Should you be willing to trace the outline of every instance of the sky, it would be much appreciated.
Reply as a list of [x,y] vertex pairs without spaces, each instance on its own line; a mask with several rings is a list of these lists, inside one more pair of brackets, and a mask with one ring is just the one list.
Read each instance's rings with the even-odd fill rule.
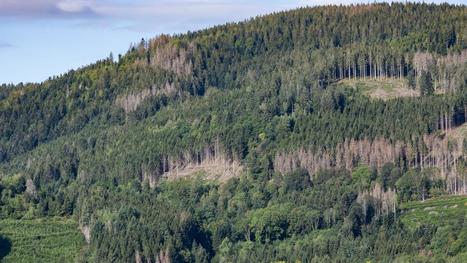
[[[253,16],[305,6],[331,4],[366,3],[375,1],[313,0],[121,0],[0,0],[0,83],[39,82],[46,80],[50,76],[59,75],[71,69],[75,69],[106,57],[112,52],[114,57],[127,51],[131,43],[139,42],[143,38],[148,39],[164,33],[169,34],[199,30],[210,26],[243,20]],[[466,4],[467,0],[451,0],[450,3]]]

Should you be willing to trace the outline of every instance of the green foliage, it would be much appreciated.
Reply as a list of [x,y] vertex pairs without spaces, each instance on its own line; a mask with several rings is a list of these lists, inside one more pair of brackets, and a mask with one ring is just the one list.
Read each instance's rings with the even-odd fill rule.
[[353,183],[357,185],[360,191],[361,190],[367,190],[369,187],[371,182],[372,176],[370,169],[370,168],[364,165],[360,165],[352,171],[352,179]]
[[403,212],[402,221],[408,226],[414,228],[424,224],[428,225],[429,224],[441,226],[455,225],[461,219],[466,216],[467,206],[467,198],[462,196],[453,196],[451,197],[443,197],[435,198],[424,201],[409,202],[405,204],[401,208]]
[[[465,228],[462,219],[448,227],[436,216],[429,222],[417,222],[431,214],[402,208],[403,215],[381,212],[379,195],[362,201],[363,192],[396,190],[401,203],[444,194],[445,182],[435,172],[421,171],[413,161],[424,157],[426,136],[439,132],[440,119],[449,118],[454,126],[465,124],[466,81],[464,63],[447,69],[434,64],[416,80],[414,56],[422,51],[432,57],[456,60],[467,46],[465,35],[465,6],[392,3],[383,4],[305,8],[175,36],[161,36],[134,46],[116,62],[110,58],[37,84],[1,85],[0,90],[0,218],[1,244],[12,245],[11,250],[2,249],[0,255],[13,261],[64,261],[79,256],[78,260],[94,262],[163,261],[168,258],[173,262],[271,262],[280,260],[310,262],[408,261],[428,257],[423,251],[436,251],[437,257],[455,260],[465,258]],[[377,167],[358,166],[352,172],[337,166],[337,159],[346,157],[339,145],[353,146],[349,141],[376,142],[380,139],[409,148],[413,157],[403,156],[391,163],[379,163]],[[452,86],[444,95],[415,97],[392,96],[389,100],[369,99],[365,91],[379,89],[394,93],[408,77],[410,86],[419,81],[423,95],[431,95],[441,79]],[[173,180],[169,172],[203,166],[224,169],[231,162],[246,169],[229,180],[206,181],[207,172],[200,172],[198,177]],[[303,153],[299,149],[308,149],[316,155],[307,161],[322,169],[315,173],[303,168],[281,174],[275,158],[281,153],[294,152]],[[92,228],[92,238],[85,252],[79,253],[83,241],[76,232],[76,224],[64,219],[41,220],[52,216],[71,217]],[[365,161],[356,158],[344,161],[353,167]],[[36,244],[40,251],[26,248],[22,241]],[[347,89],[349,83],[357,83],[357,89]],[[64,242],[63,247],[55,247],[56,242]],[[49,227],[58,234],[48,235]]]
[[422,71],[420,78],[420,82],[421,94],[425,96],[428,96],[433,94],[434,93],[433,82],[430,72]]
[[3,237],[1,243],[3,251],[6,240],[10,246],[7,255],[0,255],[2,262],[73,262],[77,259],[84,244],[84,239],[79,231],[77,223],[71,219],[61,218],[42,218],[44,219],[26,220],[14,220],[10,219],[4,220],[0,220],[0,233]]

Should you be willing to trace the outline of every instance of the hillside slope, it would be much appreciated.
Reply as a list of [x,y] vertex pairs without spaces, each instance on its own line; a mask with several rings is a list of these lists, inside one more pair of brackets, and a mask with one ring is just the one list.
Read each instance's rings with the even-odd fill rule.
[[[71,218],[83,229],[90,229],[89,245],[79,253],[79,260],[97,262],[225,262],[273,261],[334,262],[443,260],[455,262],[465,256],[466,236],[432,222],[413,226],[407,213],[401,218],[407,203],[448,195],[465,195],[467,190],[465,122],[467,117],[467,9],[464,5],[393,4],[333,6],[297,9],[175,36],[162,36],[142,41],[116,60],[112,57],[42,82],[0,87],[0,218],[7,220],[56,216]],[[452,234],[457,246],[453,251],[434,234],[439,232]],[[465,207],[461,207],[456,225],[464,229]]]
[[8,254],[1,257],[2,262],[75,262],[84,244],[84,239],[79,232],[77,223],[67,219],[59,218],[46,218],[48,219],[25,220],[15,220],[9,219],[0,221],[0,234],[10,244],[1,244],[9,248]]

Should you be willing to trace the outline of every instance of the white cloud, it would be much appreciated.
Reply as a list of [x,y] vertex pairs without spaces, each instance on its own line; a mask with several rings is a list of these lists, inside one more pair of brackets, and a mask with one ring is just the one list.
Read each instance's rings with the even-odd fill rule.
[[0,17],[4,16],[13,17],[33,17],[65,18],[67,13],[87,15],[91,12],[103,16],[133,17],[137,16],[170,15],[185,15],[189,14],[194,16],[213,15],[218,12],[227,13],[249,10],[253,11],[258,8],[269,9],[279,6],[285,7],[290,6],[296,6],[298,1],[260,1],[256,0],[252,1],[200,0],[175,0],[171,1],[163,0],[80,0],[0,0]]
[[93,14],[93,5],[98,2],[95,0],[0,0],[0,17],[39,18],[64,18],[77,16],[88,16]]
[[82,1],[70,0],[66,0],[64,1],[59,1],[56,5],[59,9],[65,12],[82,12],[86,10],[87,9],[91,9],[93,3],[90,1]]
[[[368,3],[372,3],[376,0],[301,0],[229,0],[154,0],[0,0],[0,17],[22,17],[37,18],[35,17],[58,19],[68,18],[97,16],[136,19],[156,17],[176,17],[183,20],[187,17],[194,19],[201,19],[213,17],[222,17],[229,18],[251,16],[258,14],[280,10],[288,9],[300,6],[309,6],[333,4]],[[466,0],[451,0],[452,3],[461,3]],[[429,0],[425,2],[441,2],[445,0]],[[382,2],[378,0],[375,2]]]

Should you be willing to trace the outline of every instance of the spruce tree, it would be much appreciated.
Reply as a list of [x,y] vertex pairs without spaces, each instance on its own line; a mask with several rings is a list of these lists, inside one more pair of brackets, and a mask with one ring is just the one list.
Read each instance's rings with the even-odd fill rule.
[[422,71],[421,75],[420,76],[420,83],[421,95],[424,96],[428,96],[433,94],[434,92],[433,83],[431,75],[432,74],[426,71]]

